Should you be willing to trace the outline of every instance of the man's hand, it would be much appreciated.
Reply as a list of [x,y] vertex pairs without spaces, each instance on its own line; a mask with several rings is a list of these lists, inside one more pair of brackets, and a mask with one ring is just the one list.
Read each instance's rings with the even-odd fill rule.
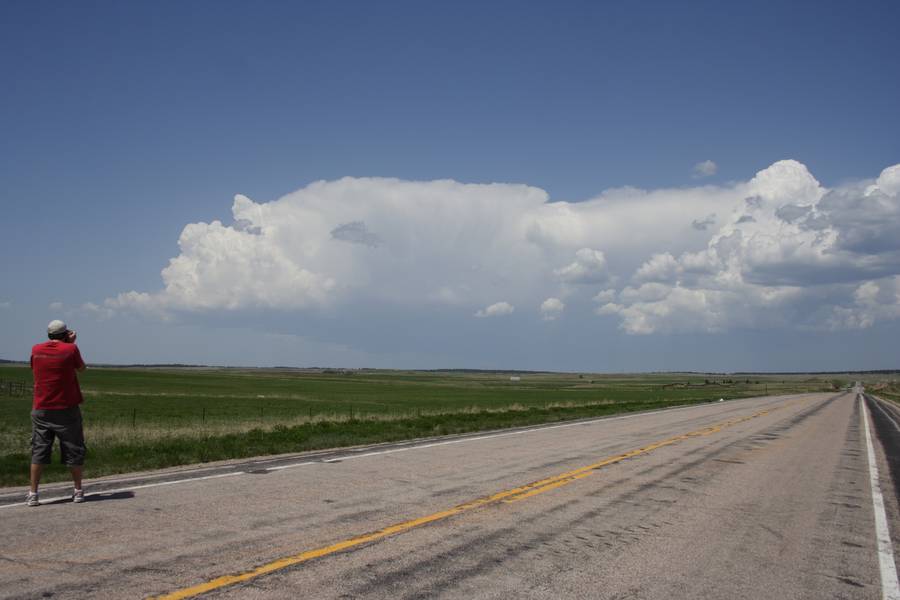
[[76,332],[73,330],[69,330],[67,334],[66,342],[70,343],[75,343],[77,336]]

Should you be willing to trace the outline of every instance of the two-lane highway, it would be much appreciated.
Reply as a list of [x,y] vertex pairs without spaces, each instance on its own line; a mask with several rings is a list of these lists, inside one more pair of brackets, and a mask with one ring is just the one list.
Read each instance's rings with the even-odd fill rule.
[[892,591],[884,586],[884,537],[879,534],[867,442],[871,441],[885,513],[888,546],[899,522],[890,464],[894,450],[876,401],[852,392],[736,401],[546,427],[261,461],[107,482],[81,506],[61,501],[34,508],[10,504],[0,507],[0,597],[105,598],[223,596],[246,598],[842,598],[879,598]]

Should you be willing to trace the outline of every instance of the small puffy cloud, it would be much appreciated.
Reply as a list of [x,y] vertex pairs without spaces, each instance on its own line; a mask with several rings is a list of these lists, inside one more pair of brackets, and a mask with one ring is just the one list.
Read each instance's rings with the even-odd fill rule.
[[693,168],[693,178],[700,178],[709,177],[715,175],[717,171],[717,164],[711,160],[706,160],[696,164]]
[[606,289],[599,292],[593,297],[593,301],[599,303],[607,303],[611,302],[615,300],[618,292],[614,289]]
[[620,314],[625,307],[622,305],[611,302],[609,302],[600,306],[595,310],[595,314],[602,316],[611,315],[615,315]]
[[620,300],[627,303],[646,303],[659,301],[664,299],[672,293],[673,287],[662,283],[645,283],[637,287],[625,287],[619,294]]
[[474,316],[479,318],[483,318],[501,316],[512,314],[515,310],[514,306],[505,301],[501,301],[493,304],[483,309],[477,311]]
[[635,281],[674,281],[682,269],[678,261],[669,253],[663,253],[661,254],[655,254],[639,268],[634,277]]
[[62,302],[58,301],[54,301],[49,304],[48,308],[52,311],[59,311],[63,309],[64,308],[64,304]]
[[0,309],[7,309],[11,307],[12,303],[9,301],[0,301]]
[[554,271],[555,275],[563,282],[577,284],[592,284],[605,282],[609,277],[606,260],[603,252],[589,248],[583,248],[576,251],[575,261]]
[[553,297],[549,297],[540,305],[540,310],[543,320],[556,320],[561,316],[565,309],[565,304],[560,299]]

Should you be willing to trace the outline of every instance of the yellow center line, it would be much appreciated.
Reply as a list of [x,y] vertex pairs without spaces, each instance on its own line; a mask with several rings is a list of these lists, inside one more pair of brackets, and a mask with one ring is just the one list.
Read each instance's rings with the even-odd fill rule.
[[470,501],[430,515],[392,525],[376,531],[364,534],[326,546],[279,559],[240,574],[222,576],[202,583],[156,597],[161,600],[176,600],[194,597],[221,588],[250,580],[292,566],[353,548],[445,519],[489,505],[504,502],[516,502],[569,484],[585,477],[602,468],[693,437],[708,436],[728,427],[765,415],[778,408],[772,408],[747,416],[734,419],[656,442],[628,452],[613,456],[580,468]]

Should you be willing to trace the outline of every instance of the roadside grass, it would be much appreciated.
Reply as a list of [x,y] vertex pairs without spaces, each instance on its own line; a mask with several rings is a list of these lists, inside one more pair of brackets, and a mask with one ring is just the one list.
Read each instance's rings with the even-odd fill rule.
[[[601,375],[596,374],[371,371],[331,372],[278,369],[207,369],[97,368],[79,376],[86,401],[82,407],[89,450],[86,469],[89,477],[228,459],[347,446],[544,423],[743,397],[832,390],[834,379],[808,376],[734,376],[683,374]],[[30,434],[30,397],[0,396],[0,486],[26,485]],[[0,381],[31,381],[28,367],[0,365]],[[45,482],[67,479],[66,469],[55,463],[46,470]]]
[[890,400],[896,403],[900,404],[900,383],[892,382],[873,387],[872,391],[880,397]]

